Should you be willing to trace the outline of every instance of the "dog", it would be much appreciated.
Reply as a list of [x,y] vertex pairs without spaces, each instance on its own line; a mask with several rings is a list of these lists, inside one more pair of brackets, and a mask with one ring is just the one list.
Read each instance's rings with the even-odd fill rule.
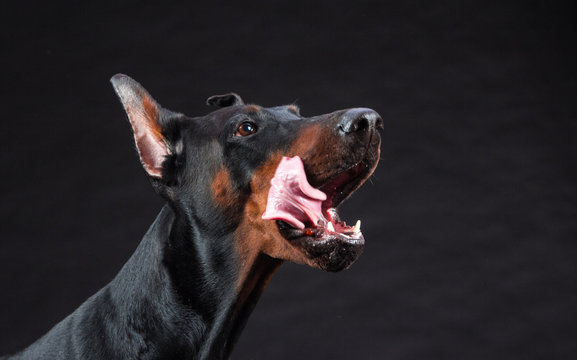
[[161,107],[139,83],[125,75],[116,74],[111,81],[131,124],[140,161],[155,190],[166,202],[135,252],[113,280],[37,341],[19,353],[3,359],[227,359],[238,337],[272,274],[286,260],[333,272],[348,268],[362,252],[365,243],[358,221],[353,227],[340,220],[336,208],[371,176],[379,160],[383,120],[375,111],[365,108],[354,108],[308,118],[302,117],[297,106],[291,105],[266,108],[246,103],[235,93],[211,96],[206,103],[219,108],[202,117],[188,117]]

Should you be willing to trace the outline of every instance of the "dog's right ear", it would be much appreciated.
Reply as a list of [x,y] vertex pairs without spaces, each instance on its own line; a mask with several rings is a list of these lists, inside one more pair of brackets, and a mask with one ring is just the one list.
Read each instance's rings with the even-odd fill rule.
[[173,146],[167,138],[167,131],[172,119],[180,115],[162,108],[138,82],[127,76],[122,74],[117,74],[111,78],[111,82],[127,114],[134,133],[134,138],[140,159],[143,166],[146,171],[152,178],[161,179],[162,175],[163,163],[167,157],[173,153]]

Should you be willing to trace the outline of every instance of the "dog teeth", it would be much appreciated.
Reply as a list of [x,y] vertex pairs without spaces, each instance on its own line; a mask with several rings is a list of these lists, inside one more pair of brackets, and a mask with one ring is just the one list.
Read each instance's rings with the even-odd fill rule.
[[332,223],[333,222],[328,222],[327,226],[327,230],[331,232],[335,232],[335,229]]
[[352,229],[353,232],[356,233],[360,232],[361,221],[359,220],[357,220],[357,221],[353,228]]

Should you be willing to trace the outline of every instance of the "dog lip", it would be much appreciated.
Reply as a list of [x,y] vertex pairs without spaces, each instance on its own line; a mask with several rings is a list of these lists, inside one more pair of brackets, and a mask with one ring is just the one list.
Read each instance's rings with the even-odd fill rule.
[[283,220],[277,220],[277,225],[287,240],[299,237],[309,237],[315,241],[320,240],[326,237],[335,236],[340,238],[344,241],[349,242],[355,242],[363,238],[363,237],[360,227],[360,220],[358,220],[354,226],[347,226],[346,223],[341,223],[339,220],[331,219],[329,221],[313,226],[306,227],[302,229],[295,227]]

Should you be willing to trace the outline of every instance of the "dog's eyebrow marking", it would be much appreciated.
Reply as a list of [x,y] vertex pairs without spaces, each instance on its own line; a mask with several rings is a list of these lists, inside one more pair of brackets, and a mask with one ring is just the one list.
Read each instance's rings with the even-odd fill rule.
[[248,113],[258,113],[262,111],[262,108],[260,106],[251,104],[252,105],[247,105],[246,108],[245,108]]
[[287,105],[286,108],[289,112],[294,113],[296,115],[300,115],[300,109],[297,105],[293,104],[289,105]]

